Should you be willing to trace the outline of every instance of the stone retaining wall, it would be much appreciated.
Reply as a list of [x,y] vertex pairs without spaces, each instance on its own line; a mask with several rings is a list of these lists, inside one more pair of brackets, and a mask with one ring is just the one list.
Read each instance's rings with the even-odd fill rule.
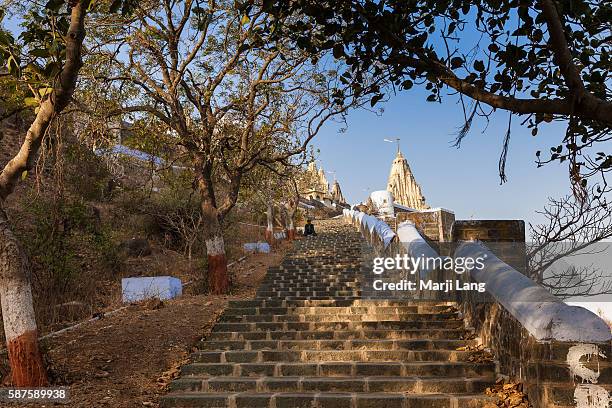
[[[583,343],[550,341],[537,341],[504,307],[490,299],[478,299],[467,291],[461,300],[462,307],[467,325],[473,328],[482,343],[493,351],[498,361],[498,374],[522,382],[534,408],[558,408],[562,407],[593,408],[607,408],[610,403],[610,391],[612,391],[612,378],[611,343]],[[456,221],[453,227],[453,241],[479,240],[493,246],[499,243],[525,244],[525,223],[521,220],[485,220],[481,221]],[[505,262],[524,273],[527,266],[525,257],[517,257],[517,252],[515,247],[510,253],[497,255]]]
[[[548,340],[540,342],[506,309],[487,294],[483,295],[465,291],[460,298],[456,298],[462,308],[465,323],[488,349],[492,350],[497,360],[497,373],[501,376],[522,382],[534,408],[608,408],[612,402],[612,344],[609,340],[604,342],[580,342]],[[515,246],[525,246],[525,223],[520,220],[506,220],[456,221],[449,225],[452,213],[441,210],[421,213],[402,213],[395,226],[404,221],[412,221],[421,235],[443,256],[445,251],[453,252],[448,245],[440,245],[441,242],[480,241],[494,247],[498,244],[507,244],[512,250],[507,253],[496,254],[504,262],[524,274],[527,266],[526,259]],[[393,256],[405,253],[405,247],[396,239],[385,249],[377,240],[361,227],[362,232],[373,245],[378,256]]]

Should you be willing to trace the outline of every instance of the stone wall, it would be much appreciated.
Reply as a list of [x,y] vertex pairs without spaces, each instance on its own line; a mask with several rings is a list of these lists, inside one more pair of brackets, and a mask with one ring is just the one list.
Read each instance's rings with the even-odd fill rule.
[[[489,295],[466,291],[460,298],[455,298],[461,308],[466,326],[477,336],[482,344],[496,355],[498,375],[521,382],[534,408],[608,408],[612,400],[612,346],[610,341],[602,343],[587,343],[551,341],[539,341],[510,313]],[[484,242],[499,258],[524,274],[527,266],[525,254],[525,223],[520,220],[489,220],[448,222],[455,217],[443,211],[399,214],[396,225],[403,221],[411,220],[426,240],[432,243],[441,254],[443,248],[452,246],[462,240],[476,240]],[[405,252],[403,245],[396,240],[385,249],[380,246],[375,237],[367,237],[372,239],[378,256],[394,256]],[[452,241],[448,246],[439,243]],[[364,235],[370,234],[362,229]]]
[[[612,349],[610,343],[589,344],[551,341],[539,342],[507,311],[490,297],[477,296],[471,292],[465,292],[461,300],[461,305],[467,325],[472,328],[483,344],[492,350],[498,361],[498,371],[500,375],[519,381],[523,384],[530,401],[535,408],[558,408],[562,407],[593,408],[608,408],[608,403],[604,402],[612,388],[612,362],[610,358]],[[453,238],[454,242],[476,240],[485,242],[504,262],[525,273],[526,269],[525,244],[525,225],[523,220],[483,220],[481,221],[456,221],[453,227]],[[597,393],[606,393],[598,403]]]
[[[549,341],[545,342],[537,342],[515,318],[496,302],[471,302],[469,296],[463,299],[462,308],[467,325],[473,329],[483,345],[492,350],[498,362],[498,373],[502,376],[521,382],[534,408],[559,408],[563,407],[592,408],[607,408],[609,404],[599,405],[589,402],[587,398],[580,401],[580,395],[594,394],[603,390],[608,392],[612,391],[612,363],[610,359],[611,348],[610,343],[590,344]],[[572,356],[578,353],[578,366],[572,366]],[[601,355],[591,352],[596,349]],[[593,387],[602,387],[599,391]],[[589,381],[597,381],[595,385]]]
[[502,260],[517,270],[525,274],[527,270],[525,235],[525,222],[522,220],[459,220],[454,222],[451,233],[453,242],[466,241],[474,241],[476,240],[486,242],[488,247]]
[[443,209],[434,209],[421,212],[401,212],[397,214],[397,224],[406,221],[412,221],[423,237],[434,242],[450,242],[452,239],[451,231],[455,218],[454,213]]

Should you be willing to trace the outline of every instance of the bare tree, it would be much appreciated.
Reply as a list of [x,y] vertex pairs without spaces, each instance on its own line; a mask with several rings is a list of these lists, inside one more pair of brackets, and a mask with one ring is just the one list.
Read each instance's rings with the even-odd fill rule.
[[284,206],[286,217],[286,222],[285,222],[287,233],[287,238],[290,240],[294,240],[296,236],[295,220],[295,216],[298,208],[300,195],[297,183],[295,177],[291,177],[287,183],[285,195],[282,205]]
[[194,246],[201,240],[203,223],[201,211],[191,211],[187,205],[178,211],[166,212],[168,211],[157,211],[153,208],[149,210],[144,210],[150,215],[156,218],[165,229],[173,231],[181,240],[184,254],[187,256],[191,265]]
[[530,225],[530,233],[531,241],[528,245],[527,257],[530,276],[557,296],[564,298],[572,296],[592,296],[604,294],[612,294],[612,275],[593,264],[585,265],[572,265],[566,261],[582,256],[592,256],[605,250],[605,244],[600,242],[612,237],[612,209],[606,203],[605,199],[596,198],[596,194],[588,194],[584,201],[571,195],[558,199],[549,199],[549,203],[541,213],[547,220],[540,224]]
[[143,3],[135,10],[135,18],[101,25],[104,29],[104,43],[91,45],[99,54],[95,56],[106,61],[105,70],[110,66],[111,74],[99,73],[92,74],[99,82],[101,95],[105,89],[124,90],[121,106],[106,115],[132,113],[153,115],[170,129],[182,153],[180,160],[193,169],[195,176],[194,186],[200,197],[204,228],[203,233],[207,249],[209,286],[213,293],[226,293],[229,283],[222,227],[223,220],[236,203],[244,175],[259,165],[268,166],[278,162],[285,163],[293,156],[302,154],[309,142],[327,120],[343,115],[353,102],[340,103],[335,94],[341,85],[335,73],[326,71],[317,56],[296,49],[290,42],[262,43],[262,35],[270,17],[261,10],[253,9],[247,16],[235,7],[234,2],[209,0],[201,2],[164,0],[159,3]]

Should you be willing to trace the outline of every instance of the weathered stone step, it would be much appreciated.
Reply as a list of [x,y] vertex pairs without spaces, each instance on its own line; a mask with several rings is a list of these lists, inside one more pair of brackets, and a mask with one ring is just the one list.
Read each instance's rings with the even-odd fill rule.
[[325,279],[329,281],[337,281],[356,282],[362,276],[368,273],[371,273],[371,269],[362,268],[364,269],[351,269],[337,270],[333,271],[329,270],[324,271],[318,270],[288,271],[283,271],[276,273],[272,273],[268,272],[264,278],[264,281],[289,281],[304,280],[311,281],[318,278],[321,279]]
[[225,315],[238,315],[242,316],[249,315],[319,315],[324,314],[329,315],[378,313],[383,314],[401,313],[406,314],[426,313],[430,314],[435,313],[453,313],[456,315],[457,311],[447,306],[425,306],[407,305],[405,306],[359,306],[337,307],[332,306],[310,307],[265,307],[227,308],[224,312]]
[[466,334],[465,329],[413,329],[409,330],[368,330],[346,331],[331,330],[329,331],[265,331],[243,332],[212,332],[207,340],[337,340],[360,339],[415,339],[419,338],[436,339],[444,339],[455,340],[464,338]]
[[474,346],[478,343],[473,340],[422,339],[401,340],[357,339],[355,340],[257,340],[239,341],[241,340],[207,341],[202,342],[198,345],[200,350],[220,351],[225,350],[360,350],[364,349],[371,350],[454,350],[465,345]]
[[323,287],[348,288],[359,288],[362,284],[359,282],[333,281],[322,278],[314,278],[311,280],[307,280],[285,281],[281,283],[277,282],[263,282],[259,289],[264,290],[262,289],[274,288],[281,289],[302,288],[307,287],[313,290],[315,286],[319,286],[317,290]]
[[337,295],[313,296],[280,296],[276,295],[272,296],[266,295],[257,295],[256,298],[260,300],[274,300],[283,299],[289,301],[319,301],[324,300],[353,301],[362,299],[362,296],[341,296]]
[[246,363],[275,362],[320,362],[345,361],[365,362],[400,361],[406,362],[423,361],[436,361],[465,362],[474,354],[468,351],[446,350],[371,350],[365,349],[363,350],[280,350],[236,351],[199,351],[192,354],[192,361],[203,363],[223,363],[227,362]]
[[479,394],[457,396],[445,394],[428,394],[382,393],[319,393],[311,392],[309,393],[182,393],[165,396],[160,403],[162,408],[174,407],[179,408],[223,408],[227,407],[244,408],[382,408],[446,408],[450,407],[471,408],[480,408],[491,402],[492,398]]
[[261,393],[266,392],[402,392],[417,394],[433,394],[444,393],[461,394],[483,392],[495,378],[489,377],[482,378],[478,377],[469,378],[457,377],[452,378],[439,377],[435,378],[417,377],[396,377],[392,376],[382,377],[271,377],[196,377],[182,378],[172,382],[171,391],[204,392],[246,392],[253,391]]
[[269,273],[264,277],[264,281],[273,281],[280,280],[278,281],[293,280],[303,280],[326,279],[332,281],[341,280],[339,281],[356,282],[358,278],[368,273],[371,273],[371,269],[354,270],[318,271],[314,270],[294,271],[285,271],[277,273]]
[[394,306],[409,306],[430,307],[437,306],[442,307],[455,306],[455,303],[450,302],[430,301],[383,300],[371,299],[360,299],[351,300],[334,299],[312,300],[301,300],[289,301],[281,299],[268,300],[258,299],[248,300],[228,301],[228,308],[266,307],[321,307],[325,306],[346,307],[363,307]]
[[299,283],[280,285],[275,283],[262,285],[257,289],[261,292],[271,292],[284,291],[282,292],[291,291],[291,292],[298,291],[303,291],[320,292],[325,291],[329,292],[336,291],[341,291],[360,290],[360,284],[358,283],[351,284],[347,283],[342,284],[319,282],[317,283],[305,283],[301,284]]
[[232,314],[228,315],[224,314],[220,317],[219,321],[223,323],[228,322],[243,323],[258,322],[332,322],[336,321],[351,322],[391,321],[431,321],[450,320],[457,319],[457,313],[406,313],[392,312],[390,313],[347,314],[306,314],[259,315],[240,315]]
[[266,276],[263,282],[266,283],[284,285],[302,283],[317,283],[321,282],[338,283],[349,283],[353,284],[358,283],[355,278],[355,276],[329,275],[301,278],[294,277],[290,275],[286,275],[277,277]]
[[370,322],[357,321],[303,322],[262,322],[240,323],[217,323],[212,331],[233,332],[274,331],[307,331],[352,330],[386,330],[427,329],[455,329],[464,327],[462,320],[454,320],[420,321],[417,320],[413,321],[368,321]]
[[181,375],[190,376],[232,376],[243,377],[274,376],[278,377],[289,376],[325,376],[332,377],[343,376],[347,377],[354,376],[366,376],[371,377],[386,376],[455,377],[493,377],[495,373],[495,363],[484,363],[444,362],[415,362],[411,363],[393,362],[376,363],[364,362],[331,362],[309,363],[195,363],[184,366],[181,370]]
[[361,262],[360,264],[347,264],[331,268],[318,264],[287,267],[279,269],[273,269],[269,268],[267,272],[268,276],[279,276],[277,277],[291,276],[297,274],[320,274],[332,276],[350,276],[350,275],[360,271],[365,271],[372,266]]
[[322,290],[318,291],[304,290],[281,290],[277,291],[269,290],[264,291],[258,291],[257,294],[258,297],[287,297],[289,300],[293,297],[348,297],[353,296],[358,297],[362,294],[360,290]]
[[455,303],[439,301],[365,299],[361,289],[362,272],[371,270],[364,260],[372,254],[353,227],[330,221],[328,232],[322,227],[318,236],[299,241],[278,267],[270,267],[253,300],[231,301],[207,340],[201,341],[189,364],[182,367],[180,378],[172,383],[172,393],[161,400],[161,407],[244,408],[475,408],[492,401],[481,392],[495,381],[495,362],[474,362],[478,352],[467,351],[462,347],[477,345],[465,327]]

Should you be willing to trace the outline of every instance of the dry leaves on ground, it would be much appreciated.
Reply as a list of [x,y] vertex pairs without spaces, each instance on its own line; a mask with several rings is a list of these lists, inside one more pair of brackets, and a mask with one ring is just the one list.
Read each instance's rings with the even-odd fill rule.
[[474,363],[482,363],[491,362],[494,360],[494,356],[491,351],[482,345],[475,346],[464,346],[457,348],[457,351],[466,351],[471,352],[469,358],[468,356],[468,361]]
[[530,408],[532,407],[528,400],[527,395],[523,392],[523,388],[522,384],[509,381],[507,382],[503,379],[499,379],[493,387],[487,387],[486,394],[490,396],[495,397],[498,401],[487,404],[484,408],[496,408],[500,407],[509,408]]

